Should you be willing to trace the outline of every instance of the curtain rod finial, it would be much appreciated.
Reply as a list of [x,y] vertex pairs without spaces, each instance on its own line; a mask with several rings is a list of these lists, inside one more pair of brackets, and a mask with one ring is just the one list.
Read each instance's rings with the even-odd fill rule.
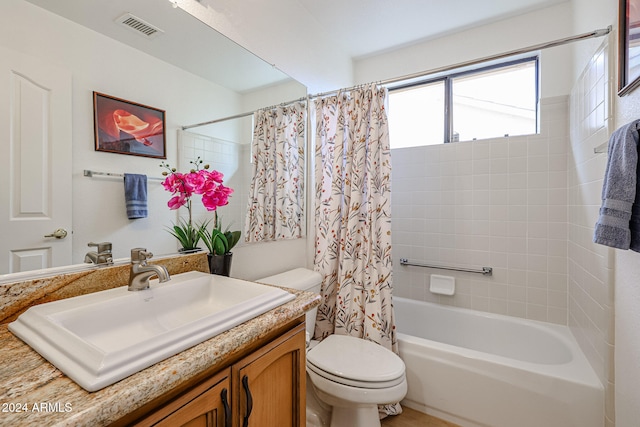
[[610,24],[607,28],[603,29],[596,30],[594,33],[594,36],[597,37],[603,36],[608,34],[612,31],[612,27]]

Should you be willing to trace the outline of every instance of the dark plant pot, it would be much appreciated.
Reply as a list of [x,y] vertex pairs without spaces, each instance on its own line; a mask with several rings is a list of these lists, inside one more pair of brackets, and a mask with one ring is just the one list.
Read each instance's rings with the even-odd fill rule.
[[216,274],[225,276],[229,276],[230,274],[232,259],[232,252],[228,252],[222,255],[213,254],[209,253],[208,256],[210,272],[212,274]]

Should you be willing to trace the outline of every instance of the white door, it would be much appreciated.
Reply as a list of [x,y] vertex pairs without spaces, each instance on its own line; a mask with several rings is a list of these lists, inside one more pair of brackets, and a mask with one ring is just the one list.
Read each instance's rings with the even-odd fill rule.
[[[71,264],[72,188],[71,174],[72,114],[72,93],[71,74],[66,70],[53,66],[33,57],[0,47],[0,274],[38,269]],[[55,233],[60,237],[44,237]],[[63,237],[65,230],[69,235]]]

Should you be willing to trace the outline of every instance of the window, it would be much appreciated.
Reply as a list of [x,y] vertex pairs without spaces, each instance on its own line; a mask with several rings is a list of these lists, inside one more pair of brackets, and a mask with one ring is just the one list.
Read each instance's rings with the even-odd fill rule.
[[[417,86],[413,86],[406,89],[390,92],[389,99],[389,109],[390,143],[394,144],[393,140],[399,141],[403,147],[439,144],[444,140],[444,129],[443,124],[445,120],[444,108],[445,90],[444,81],[437,81]],[[391,148],[398,148],[393,144]]]
[[537,76],[538,60],[534,57],[457,73],[453,72],[447,76],[391,88],[389,98],[389,115],[390,139],[392,148],[408,147],[509,136],[537,133],[537,105],[538,93]]

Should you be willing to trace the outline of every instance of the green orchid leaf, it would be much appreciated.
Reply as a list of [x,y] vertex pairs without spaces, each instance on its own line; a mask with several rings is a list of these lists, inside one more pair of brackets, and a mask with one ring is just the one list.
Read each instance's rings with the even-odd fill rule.
[[229,251],[239,242],[241,235],[241,231],[226,231],[224,234],[228,242],[228,247],[227,251]]
[[227,239],[223,233],[219,229],[214,229],[212,233],[213,237],[213,246],[214,250],[213,253],[220,255],[224,254],[224,253],[228,252],[228,243]]
[[178,224],[174,224],[173,227],[168,229],[168,232],[176,238],[184,249],[188,250],[196,248],[199,241],[200,241],[201,237],[199,233],[199,228],[193,227],[193,225],[186,221],[182,219],[180,219]]

